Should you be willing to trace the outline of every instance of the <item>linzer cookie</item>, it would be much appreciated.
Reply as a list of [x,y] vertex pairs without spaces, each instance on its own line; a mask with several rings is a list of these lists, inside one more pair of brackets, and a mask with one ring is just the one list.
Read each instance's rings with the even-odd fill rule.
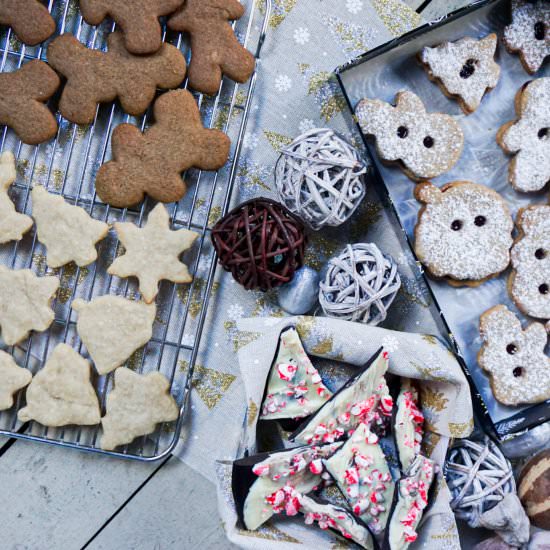
[[500,68],[494,59],[497,43],[497,34],[490,34],[479,40],[468,37],[463,38],[455,42],[447,42],[435,47],[424,47],[419,57],[425,68],[430,79],[436,82],[447,96],[457,99],[461,107],[466,114],[474,112],[479,106],[482,99],[486,92],[494,88],[499,80]]
[[112,150],[113,160],[103,165],[98,172],[96,182],[97,192],[102,201],[116,207],[129,207],[141,202],[146,194],[161,202],[175,202],[182,198],[186,190],[186,185],[181,176],[182,172],[192,167],[208,170],[216,170],[222,167],[229,157],[230,141],[226,134],[216,129],[205,129],[202,124],[198,107],[191,93],[185,90],[167,92],[158,98],[154,106],[155,123],[143,133],[136,127],[130,124],[122,124],[116,127],[112,136]]
[[45,104],[55,93],[61,83],[55,71],[42,61],[32,60],[14,72],[0,73],[0,124],[4,124],[14,129],[22,141],[30,145],[35,145],[51,139],[56,135],[58,126],[55,117]]
[[168,15],[174,12],[183,4],[184,0],[80,0],[80,8],[83,18],[91,25],[99,25],[108,15],[120,26],[124,34],[126,49],[135,54],[150,54],[156,52],[162,45],[161,35],[162,31],[159,21],[159,17]]
[[515,103],[517,120],[508,122],[501,127],[497,134],[497,141],[504,151],[514,155],[509,165],[509,181],[517,191],[526,192],[538,191],[544,188],[550,179],[550,108],[550,77],[533,80],[524,85],[516,94]]
[[236,0],[186,0],[182,9],[170,18],[168,25],[171,29],[181,32],[186,32],[190,34],[192,55],[189,70],[189,82],[192,88],[203,93],[214,94],[218,92],[223,74],[235,81],[241,83],[246,82],[253,72],[255,65],[254,56],[239,43],[229,21],[240,19],[244,14],[244,7]]
[[423,205],[418,214],[418,220],[415,230],[415,253],[430,275],[436,278],[443,278],[450,284],[456,286],[467,285],[476,286],[506,269],[510,260],[510,249],[513,243],[512,232],[514,224],[507,205],[500,195],[491,189],[482,185],[465,181],[454,181],[439,188],[426,181],[415,188],[415,196]]
[[395,106],[380,100],[372,99],[364,99],[358,104],[355,113],[362,130],[367,135],[375,137],[377,154],[384,163],[398,163],[408,177],[416,181],[435,177],[449,170],[458,160],[462,151],[464,138],[462,130],[453,117],[439,113],[427,113],[421,100],[411,91],[400,91],[395,97]]
[[55,32],[56,26],[55,22],[45,5],[37,0],[0,0],[0,24],[11,26],[17,38],[26,44],[32,46],[36,45],[46,40]]
[[157,52],[146,56],[133,55],[126,50],[122,33],[114,32],[108,36],[108,52],[89,49],[69,33],[55,39],[48,47],[48,63],[67,79],[59,104],[59,110],[66,119],[78,124],[87,124],[93,122],[98,104],[112,101],[118,98],[124,111],[135,116],[143,114],[154,99],[157,88],[169,89],[179,86],[185,77],[186,63],[182,53],[172,45],[163,44]]

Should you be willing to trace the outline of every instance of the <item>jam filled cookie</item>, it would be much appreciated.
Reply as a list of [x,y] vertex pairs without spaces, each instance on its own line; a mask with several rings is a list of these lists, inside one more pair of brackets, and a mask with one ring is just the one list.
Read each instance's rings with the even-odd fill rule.
[[375,136],[377,152],[383,162],[388,163],[398,162],[407,176],[416,181],[435,177],[449,170],[458,160],[462,151],[464,138],[462,130],[452,116],[439,113],[427,113],[421,100],[411,91],[400,91],[395,97],[395,106],[380,100],[366,98],[359,103],[355,112],[363,133]]
[[447,184],[440,189],[428,182],[421,183],[415,190],[415,197],[425,205],[420,210],[415,231],[415,251],[418,258],[425,266],[429,274],[436,278],[445,278],[448,283],[455,286],[467,285],[476,286],[506,269],[510,260],[510,249],[513,242],[512,238],[513,222],[509,209],[498,193],[482,185],[465,181],[456,181]]
[[427,72],[430,79],[436,82],[447,96],[458,100],[463,111],[467,114],[474,112],[479,106],[482,99],[486,92],[492,89],[497,85],[500,74],[500,67],[494,60],[497,43],[497,34],[490,34],[479,41],[467,36],[455,42],[446,42],[436,47],[425,47],[419,57]]

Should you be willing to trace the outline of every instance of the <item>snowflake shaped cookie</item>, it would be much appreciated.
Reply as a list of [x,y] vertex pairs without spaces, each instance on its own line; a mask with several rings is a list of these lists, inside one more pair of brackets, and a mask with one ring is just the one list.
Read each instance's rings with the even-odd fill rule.
[[17,365],[12,356],[5,352],[0,350],[0,411],[10,409],[13,405],[14,401],[13,396],[16,392],[28,385],[31,381],[32,375],[30,371]]
[[479,365],[489,374],[492,389],[496,399],[506,405],[514,405],[538,403],[550,398],[550,358],[543,352],[547,342],[547,331],[542,323],[532,323],[524,330],[518,318],[502,304],[490,309],[480,317],[480,332],[483,342],[478,358]]
[[436,47],[425,47],[420,55],[420,59],[424,66],[430,78],[438,83],[446,95],[457,99],[461,107],[466,114],[474,112],[478,107],[485,93],[497,85],[500,74],[500,67],[494,60],[497,43],[497,34],[490,34],[480,40],[466,37],[454,42],[446,42]]
[[533,74],[539,69],[550,52],[550,3],[546,0],[512,0],[512,23],[504,29],[503,41],[507,49],[513,53],[519,52],[522,64],[527,72]]
[[458,181],[447,184],[440,189],[428,182],[418,185],[415,191],[416,198],[424,204],[419,213],[415,233],[415,252],[430,274],[436,278],[444,278],[450,284],[475,286],[500,273],[508,266],[510,259],[509,251],[512,244],[513,221],[507,205],[497,192],[482,185],[464,181]]
[[411,91],[401,91],[396,95],[395,106],[380,100],[365,98],[358,104],[355,113],[362,130],[366,135],[375,136],[377,152],[383,162],[391,163],[398,162],[407,176],[415,181],[435,177],[449,170],[458,160],[462,151],[464,138],[462,130],[452,116],[439,113],[427,113],[421,100]]
[[166,209],[162,204],[158,204],[150,213],[145,227],[141,228],[131,223],[116,223],[115,228],[119,238],[126,250],[125,254],[117,258],[109,268],[107,273],[124,278],[134,276],[138,278],[140,291],[146,303],[151,303],[155,298],[158,292],[158,285],[161,280],[169,280],[176,283],[188,283],[192,281],[187,266],[179,260],[179,256],[186,250],[190,248],[197,237],[197,233],[183,229],[172,231],[170,227],[170,219]]
[[550,108],[550,77],[533,80],[526,84],[518,91],[515,101],[517,120],[508,122],[501,127],[497,134],[497,141],[504,151],[514,155],[509,165],[509,181],[517,191],[526,192],[540,191],[550,181]]

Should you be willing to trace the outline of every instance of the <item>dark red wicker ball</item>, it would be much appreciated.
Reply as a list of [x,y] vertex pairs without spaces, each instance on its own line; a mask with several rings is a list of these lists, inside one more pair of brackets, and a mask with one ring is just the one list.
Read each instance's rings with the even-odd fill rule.
[[247,289],[259,289],[266,291],[291,281],[296,270],[303,266],[305,243],[304,226],[300,220],[281,204],[266,198],[259,198],[241,204],[216,223],[212,231],[212,240],[221,266],[227,271],[231,272],[234,278]]

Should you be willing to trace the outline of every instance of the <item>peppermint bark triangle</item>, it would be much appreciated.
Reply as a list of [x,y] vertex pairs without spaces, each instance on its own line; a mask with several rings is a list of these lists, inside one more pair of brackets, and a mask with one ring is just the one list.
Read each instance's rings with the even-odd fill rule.
[[260,418],[266,420],[303,418],[315,412],[332,396],[332,392],[323,384],[321,377],[304,350],[300,337],[295,329],[292,328],[283,332],[280,337],[278,352],[270,372]]

